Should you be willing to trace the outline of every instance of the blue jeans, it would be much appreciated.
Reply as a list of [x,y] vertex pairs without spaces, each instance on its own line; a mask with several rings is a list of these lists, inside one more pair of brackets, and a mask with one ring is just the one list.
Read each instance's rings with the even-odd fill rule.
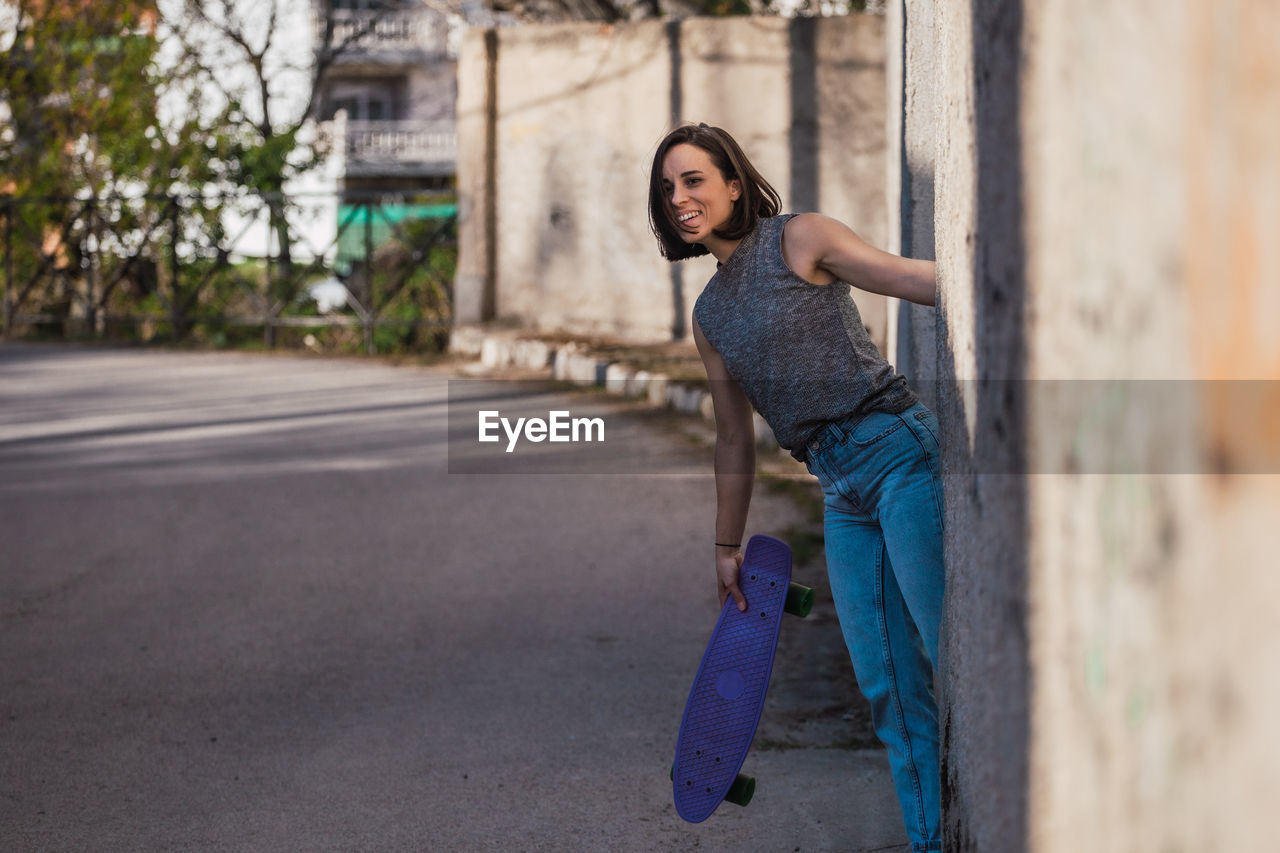
[[892,775],[914,851],[941,850],[938,712],[933,688],[944,590],[943,545],[943,514],[937,419],[922,403],[900,414],[874,412],[827,425],[808,446],[806,465],[819,480],[824,493],[825,548],[831,589],[859,688],[870,703],[875,731],[887,749]]

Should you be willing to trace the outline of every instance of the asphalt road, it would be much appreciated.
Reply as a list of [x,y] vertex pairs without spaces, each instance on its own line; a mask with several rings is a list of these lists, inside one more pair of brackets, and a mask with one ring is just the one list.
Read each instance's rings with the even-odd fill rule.
[[[260,851],[899,850],[905,843],[883,756],[852,737],[860,704],[849,676],[774,678],[772,740],[747,760],[761,784],[749,809],[724,806],[706,824],[688,826],[673,811],[667,775],[683,701],[716,613],[709,555],[714,491],[707,451],[608,397],[490,383],[449,383],[452,370],[294,357],[0,345],[0,850]],[[531,413],[562,409],[603,419],[615,450],[529,443],[526,453],[500,457],[448,418],[472,403]],[[786,629],[793,659],[831,661],[833,622]],[[796,521],[791,501],[758,489],[750,529],[775,534]]]

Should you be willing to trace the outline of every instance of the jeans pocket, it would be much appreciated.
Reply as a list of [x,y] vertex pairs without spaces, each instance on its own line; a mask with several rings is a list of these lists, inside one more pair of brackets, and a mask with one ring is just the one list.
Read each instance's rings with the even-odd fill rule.
[[939,428],[936,416],[930,411],[925,409],[914,413],[914,417],[918,422],[924,426],[927,433],[933,440],[933,446],[935,450],[940,450],[940,445]]
[[904,422],[900,416],[881,412],[871,412],[854,424],[847,435],[851,444],[860,447],[866,447],[874,444],[886,438],[902,426]]

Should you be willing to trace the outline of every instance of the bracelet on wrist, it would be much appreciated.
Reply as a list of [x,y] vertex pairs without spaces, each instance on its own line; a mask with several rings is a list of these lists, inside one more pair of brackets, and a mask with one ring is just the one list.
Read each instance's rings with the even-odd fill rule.
[[740,547],[740,543],[732,544],[715,542],[716,547],[721,547],[736,548]]

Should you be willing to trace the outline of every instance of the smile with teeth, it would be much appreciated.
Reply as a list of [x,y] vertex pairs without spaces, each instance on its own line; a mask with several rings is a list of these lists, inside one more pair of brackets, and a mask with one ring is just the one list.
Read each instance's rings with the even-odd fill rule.
[[698,214],[698,211],[688,211],[690,212],[683,213],[679,215],[678,220],[682,223],[686,222]]

